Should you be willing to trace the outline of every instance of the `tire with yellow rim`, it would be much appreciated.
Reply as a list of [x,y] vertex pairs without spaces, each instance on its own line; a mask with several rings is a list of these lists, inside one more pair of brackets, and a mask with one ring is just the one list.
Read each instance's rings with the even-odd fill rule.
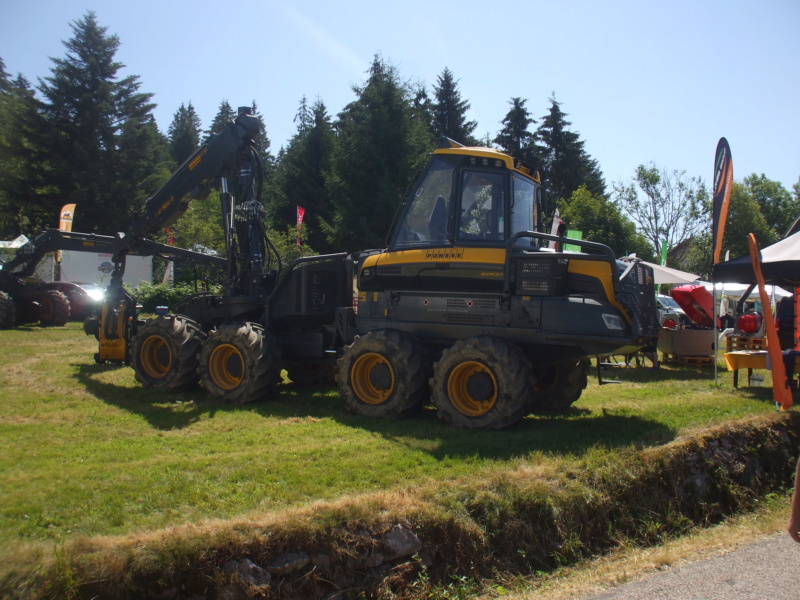
[[131,355],[135,378],[146,387],[180,391],[194,387],[198,380],[197,369],[201,342],[206,338],[197,323],[186,317],[175,315],[162,315],[148,321],[140,327],[133,340]]
[[275,344],[270,340],[263,327],[255,323],[225,323],[210,333],[202,346],[199,368],[201,386],[212,396],[234,404],[241,404],[266,399],[280,380],[279,359]]
[[430,376],[430,366],[425,349],[413,337],[394,330],[375,330],[355,337],[353,343],[345,347],[343,355],[338,362],[338,383],[340,395],[344,400],[347,409],[353,413],[373,417],[402,418],[418,410],[428,396],[428,380]]
[[441,419],[457,427],[481,429],[502,429],[515,425],[525,414],[531,398],[530,363],[519,349],[501,338],[490,336],[479,336],[460,340],[442,352],[441,359],[434,364],[434,372],[431,380],[432,400]]

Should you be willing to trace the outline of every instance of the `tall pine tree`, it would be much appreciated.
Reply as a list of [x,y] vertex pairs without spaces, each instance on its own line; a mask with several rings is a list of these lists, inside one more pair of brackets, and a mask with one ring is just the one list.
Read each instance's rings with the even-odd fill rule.
[[327,185],[335,214],[322,224],[329,243],[339,251],[349,251],[382,246],[403,192],[406,188],[419,155],[430,148],[430,138],[426,123],[413,118],[411,91],[401,81],[395,68],[385,63],[380,56],[376,56],[371,66],[366,84],[362,87],[353,89],[359,97],[341,112],[336,125],[337,134]]
[[537,130],[537,135],[543,147],[539,163],[545,186],[551,197],[568,199],[581,185],[585,185],[590,194],[605,196],[605,182],[597,161],[589,156],[584,147],[584,143],[578,134],[569,130],[570,123],[553,95],[550,99],[551,106],[548,114],[542,118],[541,123]]
[[267,136],[266,127],[262,114],[259,111],[255,100],[252,100],[251,112],[257,119],[259,123],[259,129],[255,140],[255,144],[263,163],[265,171],[265,183],[268,183],[274,172],[275,164],[275,159],[270,151],[271,142]]
[[44,129],[32,88],[26,79],[20,75],[14,80],[10,79],[0,58],[0,239],[11,239],[22,233],[31,234],[50,224],[53,218],[50,210],[40,201],[37,193],[46,189],[47,185],[41,178],[41,174],[46,172],[50,162],[49,157],[36,146],[37,134]]
[[236,118],[236,113],[227,100],[223,100],[220,104],[218,111],[206,133],[206,140],[216,133],[223,129],[228,123]]
[[172,157],[176,164],[180,165],[190,156],[196,151],[200,144],[200,138],[201,124],[200,120],[190,100],[187,106],[181,105],[174,115],[173,120],[168,129],[168,135]]
[[321,225],[323,221],[330,220],[333,214],[325,181],[325,174],[329,171],[334,142],[334,131],[325,105],[320,98],[310,107],[303,97],[295,121],[297,125],[297,132],[292,138],[282,155],[276,170],[273,193],[266,207],[271,228],[282,232],[295,224],[298,206],[305,209],[304,226],[306,232],[304,243],[315,251],[324,253],[336,250],[328,242]]
[[[82,19],[72,23],[73,37],[64,43],[67,50],[66,57],[53,59],[51,75],[40,82],[39,89],[44,98],[41,110],[48,127],[40,143],[52,161],[52,170],[45,175],[54,193],[44,193],[42,200],[57,220],[60,204],[77,203],[75,230],[106,232],[125,229],[132,216],[140,207],[141,199],[153,190],[141,189],[141,172],[158,172],[160,153],[153,148],[159,142],[153,131],[151,94],[139,92],[139,76],[118,77],[123,65],[114,58],[120,43],[117,36],[107,34],[107,29],[99,25],[93,12],[89,11]],[[127,144],[120,144],[124,134]]]
[[470,102],[462,100],[457,81],[449,69],[445,68],[434,86],[434,100],[432,108],[433,120],[433,133],[437,143],[443,136],[467,145],[476,145],[476,141],[472,136],[478,124],[474,121],[467,121],[466,114],[470,107]]
[[529,129],[530,125],[535,124],[536,120],[532,118],[525,105],[527,101],[518,97],[513,97],[509,102],[511,108],[502,121],[503,127],[494,139],[494,143],[498,145],[503,151],[518,159],[523,160],[530,164],[534,165],[539,154],[535,145],[535,135]]

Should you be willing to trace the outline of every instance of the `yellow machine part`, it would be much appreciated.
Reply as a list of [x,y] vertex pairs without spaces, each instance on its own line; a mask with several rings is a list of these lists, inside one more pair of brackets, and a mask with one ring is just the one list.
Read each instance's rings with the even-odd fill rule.
[[[483,276],[501,275],[505,265],[506,253],[505,249],[499,248],[447,248],[416,249],[383,253],[370,256],[363,262],[362,269],[391,265],[423,263],[428,262],[447,262],[451,263],[468,262],[485,264],[489,267],[495,267],[499,271],[491,272],[487,271]],[[626,309],[616,300],[610,264],[604,261],[590,260],[582,260],[576,256],[569,256],[568,273],[592,277],[598,280],[602,286],[609,303],[619,310],[630,323],[631,317]]]
[[628,311],[616,300],[612,278],[611,266],[608,262],[582,260],[570,258],[570,260],[567,271],[572,274],[584,275],[592,277],[598,280],[603,287],[606,296],[610,304],[619,310],[629,323],[631,322],[631,316]]
[[98,360],[103,361],[126,361],[128,342],[125,335],[126,329],[126,317],[128,310],[128,302],[123,299],[117,307],[112,307],[110,303],[104,303],[102,310],[99,337],[99,343]]

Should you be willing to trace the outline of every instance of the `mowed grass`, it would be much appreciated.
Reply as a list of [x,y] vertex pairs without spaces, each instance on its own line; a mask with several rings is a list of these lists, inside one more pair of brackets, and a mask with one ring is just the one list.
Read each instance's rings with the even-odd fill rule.
[[74,536],[115,535],[213,519],[237,518],[347,496],[438,481],[446,483],[533,462],[556,468],[573,464],[590,452],[612,453],[662,444],[693,431],[773,410],[770,388],[732,388],[731,374],[721,369],[715,386],[712,369],[665,367],[661,369],[630,368],[603,372],[604,378],[621,378],[624,383],[599,386],[594,369],[584,395],[566,415],[528,417],[510,431],[482,432],[453,429],[439,421],[432,409],[402,421],[368,419],[347,413],[334,388],[308,389],[285,383],[268,402],[236,407],[212,400],[201,391],[170,394],[141,388],[129,368],[94,364],[95,340],[84,336],[78,323],[61,328],[24,327],[0,332],[0,547],[10,554],[25,542],[62,542]]

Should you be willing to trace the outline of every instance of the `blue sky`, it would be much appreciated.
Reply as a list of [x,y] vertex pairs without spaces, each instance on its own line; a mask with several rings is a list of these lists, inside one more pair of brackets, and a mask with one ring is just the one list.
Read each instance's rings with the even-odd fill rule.
[[472,103],[467,117],[478,122],[478,135],[497,134],[511,97],[523,97],[534,118],[545,115],[553,91],[592,156],[598,160],[608,183],[631,179],[638,164],[653,162],[659,167],[681,170],[710,182],[717,139],[725,135],[731,145],[736,180],[755,172],[781,182],[790,190],[800,176],[800,0],[723,1],[575,0],[558,1],[417,1],[272,1],[140,0],[133,2],[90,0],[3,0],[0,4],[0,54],[12,76],[22,72],[33,84],[50,73],[51,57],[64,57],[63,41],[73,36],[69,23],[94,10],[100,23],[121,40],[117,58],[126,65],[123,75],[138,74],[142,91],[153,92],[159,126],[165,132],[180,104],[192,102],[206,127],[224,98],[234,107],[256,101],[265,119],[274,154],[297,130],[293,120],[302,97],[322,99],[333,116],[355,97],[351,87],[362,83],[374,54],[381,54],[406,80],[425,83],[430,90],[445,66],[458,78],[462,98]]

